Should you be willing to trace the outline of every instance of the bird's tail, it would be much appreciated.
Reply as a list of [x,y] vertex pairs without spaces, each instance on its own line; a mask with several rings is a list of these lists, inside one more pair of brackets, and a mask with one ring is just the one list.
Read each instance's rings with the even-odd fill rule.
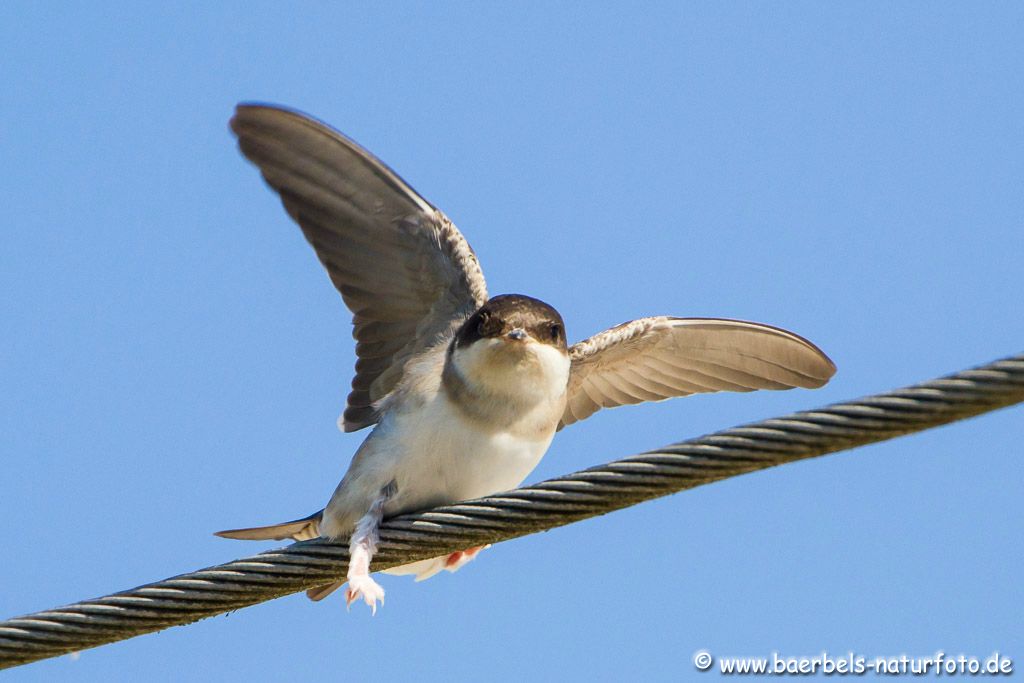
[[288,538],[298,541],[307,540],[319,537],[320,533],[319,528],[323,509],[305,518],[267,526],[227,530],[215,532],[216,536],[227,538],[243,540],[283,540]]
[[315,587],[306,591],[306,594],[309,599],[313,601],[320,601],[345,584],[344,580]]
[[[245,540],[283,540],[288,538],[299,541],[317,538],[320,534],[319,527],[323,509],[305,518],[283,523],[267,526],[237,529],[215,532],[215,535],[226,538]],[[307,596],[312,600],[317,601],[321,600],[338,588],[344,585],[343,581],[316,587],[307,591]]]

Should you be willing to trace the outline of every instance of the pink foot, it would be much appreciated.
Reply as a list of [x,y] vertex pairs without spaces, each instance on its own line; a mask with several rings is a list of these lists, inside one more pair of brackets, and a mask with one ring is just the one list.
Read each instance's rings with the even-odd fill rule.
[[467,549],[463,551],[457,551],[451,554],[446,558],[444,568],[451,573],[456,571],[467,563],[471,561],[483,550],[490,547],[490,544],[483,546],[478,546]]

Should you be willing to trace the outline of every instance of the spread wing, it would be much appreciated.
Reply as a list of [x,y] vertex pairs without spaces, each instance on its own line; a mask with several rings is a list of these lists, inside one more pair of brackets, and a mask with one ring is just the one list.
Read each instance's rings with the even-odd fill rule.
[[345,431],[354,431],[375,423],[378,417],[373,404],[394,389],[410,356],[432,344],[488,300],[485,281],[474,251],[454,225],[384,164],[347,137],[302,114],[270,106],[240,105],[230,123],[243,154],[260,169],[266,182],[280,195],[283,205],[302,230],[352,314],[357,357],[356,372],[341,423]]
[[567,393],[567,405],[559,428],[586,418],[600,409],[699,393],[722,391],[751,391],[757,389],[817,388],[825,384],[835,372],[835,366],[823,352],[810,342],[788,331],[758,323],[721,319],[649,317],[622,324],[576,344],[570,348],[571,370]]

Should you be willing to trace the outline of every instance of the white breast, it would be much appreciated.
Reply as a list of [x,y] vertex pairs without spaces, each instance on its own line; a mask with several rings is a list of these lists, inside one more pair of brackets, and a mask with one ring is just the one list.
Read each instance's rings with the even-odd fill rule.
[[508,429],[484,429],[475,421],[466,417],[443,393],[438,393],[435,398],[419,410],[397,417],[394,425],[388,425],[388,445],[414,456],[401,458],[395,463],[398,492],[393,507],[397,510],[415,509],[477,497],[517,487],[538,464],[551,442],[554,430],[529,438]]
[[[394,480],[398,489],[383,511],[388,516],[479,497],[515,488],[530,474],[548,449],[564,407],[569,358],[549,347],[539,345],[533,361],[520,365],[518,373],[504,373],[504,388],[525,399],[511,415],[495,422],[470,416],[456,404],[442,386],[440,380],[444,359],[443,351],[418,359],[406,367],[406,381],[384,407],[382,420],[361,447],[325,510],[321,531],[328,536],[345,536],[384,486]],[[471,376],[480,377],[477,367],[466,368]],[[494,398],[503,405],[508,416],[507,399]],[[496,382],[499,378],[492,372],[486,379]]]

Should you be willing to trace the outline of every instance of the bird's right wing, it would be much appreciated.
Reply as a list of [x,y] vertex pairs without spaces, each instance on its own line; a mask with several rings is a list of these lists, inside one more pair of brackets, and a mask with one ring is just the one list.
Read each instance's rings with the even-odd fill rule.
[[373,424],[379,419],[374,404],[394,389],[401,378],[406,360],[435,342],[487,301],[486,284],[476,256],[464,237],[444,214],[432,206],[384,164],[347,137],[302,114],[272,106],[240,105],[230,123],[243,154],[258,167],[267,183],[280,195],[283,205],[302,230],[352,314],[357,357],[356,372],[341,422],[345,431],[354,431]]
[[566,408],[558,429],[583,419],[604,408],[708,392],[765,389],[816,388],[824,385],[835,372],[835,366],[823,352],[810,342],[791,332],[761,324],[735,320],[699,318],[676,318],[663,316],[638,319],[612,328],[574,345],[569,350],[571,365]]

